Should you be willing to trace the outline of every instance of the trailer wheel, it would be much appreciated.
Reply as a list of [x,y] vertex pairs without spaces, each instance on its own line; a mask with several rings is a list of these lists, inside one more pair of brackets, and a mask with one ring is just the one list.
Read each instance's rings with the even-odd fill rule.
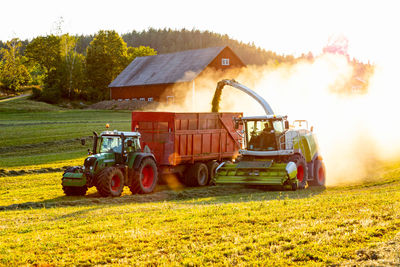
[[133,194],[137,193],[141,194],[145,194],[153,192],[154,189],[157,184],[158,180],[158,175],[157,168],[156,164],[153,159],[149,158],[145,158],[141,163],[136,174],[133,178],[132,181],[131,186],[129,186],[130,189]]
[[218,162],[214,161],[211,161],[207,163],[208,175],[209,176],[207,184],[212,185],[216,184],[215,183],[214,178],[216,174],[216,169],[219,165]]
[[107,167],[100,172],[97,178],[97,180],[96,187],[101,196],[106,197],[110,196],[115,197],[120,196],[122,193],[124,185],[124,177],[122,173],[118,168],[112,167]]
[[314,179],[311,181],[309,181],[310,186],[325,186],[326,178],[326,171],[324,163],[320,160],[316,159],[314,165]]
[[207,166],[203,163],[198,162],[191,166],[190,166],[185,174],[184,180],[185,185],[190,186],[203,186],[207,185],[208,179],[208,170]]
[[308,171],[306,161],[304,157],[298,154],[294,155],[288,160],[295,163],[297,168],[297,178],[298,182],[297,187],[299,189],[303,189],[306,187],[307,183],[308,175]]

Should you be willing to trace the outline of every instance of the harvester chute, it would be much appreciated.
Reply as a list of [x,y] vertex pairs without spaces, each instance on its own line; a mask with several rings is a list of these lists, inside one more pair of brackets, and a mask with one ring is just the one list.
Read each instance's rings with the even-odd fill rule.
[[[218,83],[212,103],[212,112],[218,112],[220,99],[224,86],[229,85],[247,94],[256,100],[263,108],[267,115],[235,118],[235,124],[239,130],[243,132],[243,147],[239,152],[239,156],[234,163],[222,163],[217,169],[215,180],[215,184],[240,184],[274,186],[278,186],[293,190],[305,188],[307,184],[321,186],[325,184],[325,169],[315,136],[312,131],[305,129],[295,129],[290,127],[286,116],[275,115],[269,104],[259,95],[247,87],[233,80],[223,80]],[[302,125],[308,125],[306,122]]]

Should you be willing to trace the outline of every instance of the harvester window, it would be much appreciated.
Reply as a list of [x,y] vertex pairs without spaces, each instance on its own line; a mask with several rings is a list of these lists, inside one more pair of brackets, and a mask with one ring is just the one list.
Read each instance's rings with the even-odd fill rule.
[[284,126],[282,121],[280,120],[275,120],[277,121],[273,121],[273,127],[275,131],[276,132],[280,133],[284,132]]
[[248,144],[248,149],[251,150],[260,151],[271,150],[275,150],[276,148],[275,134],[274,125],[272,121],[256,121],[252,122],[248,122],[248,127],[246,127],[248,130],[247,136]]

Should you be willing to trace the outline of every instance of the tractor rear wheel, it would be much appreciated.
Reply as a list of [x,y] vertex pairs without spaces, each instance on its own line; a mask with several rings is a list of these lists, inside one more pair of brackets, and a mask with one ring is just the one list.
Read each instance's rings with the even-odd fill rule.
[[316,159],[314,165],[314,179],[311,181],[309,181],[310,186],[325,186],[326,178],[326,172],[324,163],[320,160]]
[[189,167],[187,171],[185,173],[184,181],[185,185],[190,186],[203,186],[207,185],[208,179],[208,169],[205,163],[198,162],[193,165]]
[[299,189],[303,189],[306,187],[307,183],[308,175],[308,171],[306,161],[304,157],[298,154],[294,155],[288,160],[295,163],[297,168],[297,176],[298,184],[297,188]]
[[118,168],[112,167],[107,167],[101,171],[97,177],[97,183],[96,187],[101,196],[106,197],[110,196],[115,197],[117,197],[121,195],[123,190],[124,184],[124,177],[122,173]]
[[145,158],[141,163],[137,171],[132,180],[132,182],[130,186],[129,187],[131,191],[133,194],[137,193],[141,194],[145,194],[153,192],[156,185],[157,185],[158,179],[158,173],[156,164],[154,160],[150,158]]
[[216,174],[216,169],[219,165],[218,162],[214,161],[211,161],[207,163],[208,175],[209,176],[207,184],[211,185],[215,185],[214,178]]

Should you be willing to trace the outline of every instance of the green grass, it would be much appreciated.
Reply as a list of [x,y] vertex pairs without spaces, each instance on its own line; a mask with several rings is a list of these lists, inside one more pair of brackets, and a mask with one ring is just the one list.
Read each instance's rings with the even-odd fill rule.
[[0,126],[2,130],[0,132],[0,168],[7,168],[52,162],[57,162],[67,159],[81,158],[91,146],[91,141],[85,146],[81,146],[79,139],[91,136],[93,131],[101,132],[105,130],[105,124],[109,122],[111,129],[128,131],[131,129],[130,120],[131,112],[127,111],[74,110],[63,109],[44,103],[21,99],[7,101],[8,102],[0,103]]
[[385,184],[368,183],[369,186],[337,187],[324,190],[310,189],[294,192],[272,192],[234,187],[215,187],[175,191],[161,191],[149,196],[132,196],[127,189],[122,197],[111,199],[100,198],[93,188],[86,197],[64,197],[59,182],[62,173],[52,173],[1,178],[0,213],[0,263],[5,265],[16,264],[86,265],[115,263],[122,264],[166,264],[208,265],[213,264],[230,265],[237,264],[284,265],[299,264],[322,265],[338,263],[357,258],[356,251],[393,237],[400,227],[400,183],[398,179]]
[[[370,175],[365,183],[326,188],[310,188],[294,192],[269,191],[238,186],[224,186],[170,190],[165,186],[158,186],[158,192],[148,195],[132,195],[127,188],[119,198],[101,198],[93,187],[85,197],[65,197],[62,191],[61,181],[62,172],[30,174],[16,176],[0,177],[0,265],[49,265],[53,266],[118,264],[125,265],[242,265],[287,266],[298,265],[321,266],[352,263],[361,264],[357,251],[379,247],[382,242],[392,240],[400,230],[400,162],[383,165],[379,171]],[[9,124],[0,131],[1,152],[0,167],[10,170],[29,170],[45,168],[57,168],[81,163],[86,150],[72,139],[90,135],[92,128],[99,131],[104,123],[114,121],[122,127],[125,120],[129,131],[130,112],[58,110],[30,112],[17,111],[0,113],[0,124]]]

